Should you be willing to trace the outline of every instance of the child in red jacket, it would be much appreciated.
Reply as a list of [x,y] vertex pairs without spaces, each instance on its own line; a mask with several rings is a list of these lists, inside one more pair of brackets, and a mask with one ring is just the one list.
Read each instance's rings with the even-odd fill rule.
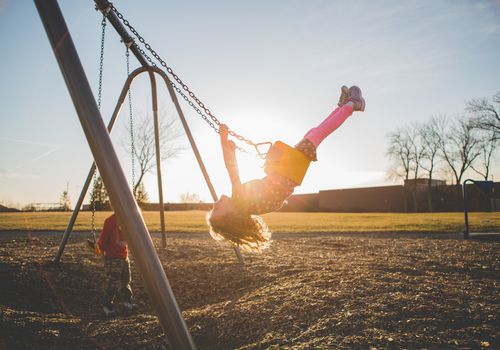
[[105,220],[103,229],[97,241],[97,245],[105,260],[104,266],[105,274],[105,285],[103,305],[103,310],[107,316],[111,315],[115,313],[113,302],[116,296],[124,301],[124,306],[128,309],[134,308],[133,300],[133,296],[130,284],[131,280],[130,263],[128,256],[128,247],[123,234],[118,224],[115,213]]

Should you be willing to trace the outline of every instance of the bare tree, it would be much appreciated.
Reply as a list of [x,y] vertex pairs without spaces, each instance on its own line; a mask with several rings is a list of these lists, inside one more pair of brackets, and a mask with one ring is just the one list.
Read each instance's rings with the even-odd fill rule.
[[[135,123],[133,132],[134,136],[134,156],[135,164],[139,170],[136,176],[133,186],[133,193],[137,199],[137,192],[141,184],[146,173],[153,171],[156,166],[155,140],[154,133],[154,126],[151,118],[146,117]],[[174,158],[186,148],[177,144],[177,140],[181,135],[176,119],[171,118],[167,120],[159,118],[159,140],[160,146],[161,162]],[[123,146],[124,149],[130,153],[131,145]],[[127,131],[130,135],[130,129],[127,125]]]
[[436,125],[439,137],[439,146],[441,159],[445,162],[453,176],[455,184],[460,184],[464,173],[469,169],[480,153],[478,147],[479,141],[476,130],[470,120],[462,117],[453,120],[453,124],[450,125],[450,120],[443,116],[438,120],[436,120]]
[[499,140],[500,136],[500,91],[489,99],[484,97],[482,98],[476,98],[466,102],[466,110],[472,114],[472,122],[473,126],[485,131],[492,132],[494,137]]
[[70,198],[68,193],[68,189],[67,189],[65,190],[64,190],[60,198],[59,205],[60,203],[60,210],[64,211],[68,211],[71,210],[71,203]]
[[482,138],[478,145],[479,150],[480,154],[481,164],[482,169],[481,169],[474,165],[470,165],[473,170],[484,178],[484,180],[488,180],[491,164],[493,158],[499,142],[499,140],[497,137],[496,132],[484,132],[483,134],[484,138]]
[[424,143],[420,136],[419,130],[422,126],[417,123],[412,123],[406,130],[407,137],[409,141],[410,149],[410,169],[413,181],[411,188],[413,196],[413,208],[415,212],[418,212],[417,187],[417,180],[419,177],[419,173],[421,169],[422,162],[424,161],[425,155],[425,150]]
[[421,125],[418,129],[418,134],[423,150],[423,154],[421,159],[420,166],[427,174],[427,194],[428,208],[429,212],[433,212],[432,201],[432,182],[435,171],[438,164],[439,142],[440,138],[436,126],[436,117],[432,117],[430,121]]
[[183,193],[179,196],[181,204],[182,203],[200,203],[201,201],[199,195],[195,193],[185,192],[187,193]]
[[140,208],[141,206],[141,208],[145,205],[143,204],[149,203],[149,196],[146,190],[143,182],[140,182],[137,188],[135,195],[136,200]]
[[391,169],[391,175],[404,180],[409,180],[409,175],[411,171],[411,142],[408,136],[406,129],[398,129],[394,132],[393,132],[388,135],[389,141],[389,146],[386,153],[389,158],[393,161],[393,166]]
[[35,204],[34,203],[30,203],[23,206],[22,211],[33,212],[37,211],[37,208]]
[[[388,135],[389,141],[389,146],[386,153],[393,162],[393,167],[389,170],[389,174],[393,177],[402,179],[403,181],[408,180],[412,167],[413,154],[412,153],[412,141],[407,128],[402,129],[398,129]],[[408,209],[406,186],[405,185],[405,196],[404,205],[405,213]]]

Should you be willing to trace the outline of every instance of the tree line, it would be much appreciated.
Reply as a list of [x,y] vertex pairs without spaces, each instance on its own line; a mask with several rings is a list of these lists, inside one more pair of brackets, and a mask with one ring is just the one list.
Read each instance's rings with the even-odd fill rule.
[[[490,97],[476,98],[467,101],[462,115],[454,117],[443,115],[432,116],[428,121],[411,123],[392,132],[387,135],[388,141],[387,156],[393,161],[388,173],[391,179],[409,180],[426,177],[430,195],[433,178],[439,177],[450,180],[451,184],[460,185],[464,179],[464,175],[467,171],[471,171],[485,180],[489,180],[494,159],[500,139],[500,92]],[[416,180],[412,189],[416,193]],[[429,209],[432,210],[431,201],[429,197]]]

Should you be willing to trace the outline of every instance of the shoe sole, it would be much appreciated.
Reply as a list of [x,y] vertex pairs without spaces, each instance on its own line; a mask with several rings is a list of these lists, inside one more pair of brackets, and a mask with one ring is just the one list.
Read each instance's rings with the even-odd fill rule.
[[[352,92],[354,92],[354,95],[358,95],[354,98],[360,102],[360,105],[357,109],[355,105],[354,112],[355,111],[359,111],[362,112],[365,110],[365,106],[366,104],[364,98],[362,97],[362,93],[361,89],[357,86],[352,86],[349,90],[350,95],[352,95]],[[356,102],[353,101],[354,103],[356,106]]]
[[356,111],[364,112],[365,110],[365,106],[366,104],[364,98],[361,98],[361,104],[360,108]]
[[347,86],[343,85],[341,88],[341,96],[338,103],[337,102],[338,107],[341,107],[347,103],[349,96],[349,89]]

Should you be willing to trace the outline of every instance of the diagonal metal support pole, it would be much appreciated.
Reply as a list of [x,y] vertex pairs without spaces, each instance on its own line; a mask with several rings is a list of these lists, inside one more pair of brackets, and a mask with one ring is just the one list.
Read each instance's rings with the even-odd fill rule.
[[159,135],[158,105],[157,98],[157,89],[156,80],[153,72],[149,69],[148,71],[150,79],[151,84],[152,96],[152,104],[154,123],[155,150],[156,157],[157,179],[159,196],[160,208],[160,222],[162,241],[162,248],[166,248],[165,222],[164,213],[164,208],[163,191],[161,169],[161,153]]
[[56,0],[35,0],[36,6],[57,60],[76,110],[81,124],[108,193],[119,223],[122,228],[133,254],[135,263],[144,282],[154,308],[158,314],[161,325],[168,338],[171,347],[175,349],[195,349],[194,343],[183,319],[169,283],[157,254],[150,236],[121,166],[99,111],[91,89],[70,35],[62,14]]

